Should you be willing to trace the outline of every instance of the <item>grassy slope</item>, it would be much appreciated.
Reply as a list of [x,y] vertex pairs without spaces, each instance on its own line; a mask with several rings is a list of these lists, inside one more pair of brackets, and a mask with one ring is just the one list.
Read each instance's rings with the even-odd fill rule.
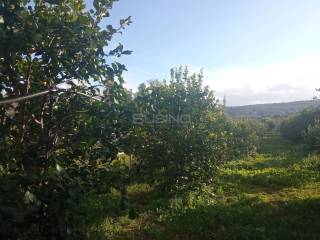
[[110,201],[110,196],[102,196],[88,199],[86,208],[90,210],[93,226],[90,230],[92,238],[111,239],[320,239],[320,156],[314,155],[305,156],[301,150],[283,141],[276,134],[269,134],[265,139],[259,154],[251,159],[232,161],[221,167],[215,188],[206,188],[200,193],[190,193],[183,196],[157,196],[148,185],[131,186],[130,191],[131,204],[138,216],[134,219],[130,219],[127,212],[118,212],[118,196],[115,192]]

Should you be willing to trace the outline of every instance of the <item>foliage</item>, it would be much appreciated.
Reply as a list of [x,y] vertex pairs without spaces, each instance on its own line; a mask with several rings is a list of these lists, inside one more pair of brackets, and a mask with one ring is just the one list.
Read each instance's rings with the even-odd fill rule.
[[319,122],[320,117],[320,113],[319,109],[306,109],[298,115],[290,118],[281,125],[280,130],[283,136],[293,142],[303,144],[310,150],[318,150],[320,145],[320,120]]
[[246,119],[235,119],[231,120],[227,126],[228,138],[227,146],[228,144],[228,151],[229,159],[234,159],[249,156],[251,156],[255,154],[259,145],[259,142],[266,130],[265,125],[260,121],[250,119]]
[[303,111],[297,115],[289,118],[288,120],[284,121],[280,127],[280,131],[283,137],[284,137],[295,143],[303,143],[303,135],[304,133],[307,129],[309,125],[314,123],[316,119],[320,117],[320,113],[319,109],[316,109],[308,108]]
[[[138,92],[134,95],[123,87],[122,72],[127,69],[115,59],[123,54],[131,54],[120,44],[111,50],[109,46],[112,37],[131,23],[130,17],[121,20],[118,28],[108,25],[103,27],[115,0],[93,0],[93,9],[88,9],[83,0],[5,0],[0,3],[0,100],[48,91],[48,94],[24,101],[0,106],[0,222],[0,234],[2,239],[79,239],[87,237],[86,221],[91,219],[83,214],[91,214],[83,209],[99,203],[100,199],[108,198],[110,206],[103,208],[107,215],[118,205],[117,212],[129,212],[129,218],[136,218],[135,210],[129,206],[128,185],[138,182],[149,183],[150,188],[171,190],[197,188],[212,184],[219,164],[228,160],[254,154],[260,131],[258,124],[242,120],[229,120],[224,113],[224,108],[215,97],[213,91],[203,85],[203,73],[189,75],[187,67],[171,70],[171,81],[153,81],[146,85],[141,85]],[[112,197],[115,190],[120,204],[115,204]],[[97,196],[96,201],[87,200],[88,195]]]
[[139,164],[139,169],[144,176],[148,176],[148,181],[167,189],[171,189],[177,187],[188,187],[196,184],[200,185],[212,181],[214,170],[217,164],[225,159],[225,151],[226,145],[225,134],[222,127],[224,116],[221,108],[213,94],[208,88],[202,86],[203,77],[201,72],[198,74],[189,75],[187,68],[180,68],[171,70],[171,80],[168,84],[166,81],[156,81],[150,82],[148,86],[141,85],[135,99],[139,111],[136,120],[137,141],[139,147],[134,148],[134,153],[138,160]]
[[304,141],[307,146],[312,150],[319,150],[320,148],[320,120],[318,119],[316,119],[313,123],[308,126],[303,133]]
[[[230,161],[220,167],[217,178],[218,185],[206,187],[200,191],[191,191],[183,194],[165,195],[159,196],[153,190],[145,185],[136,185],[129,189],[129,194],[131,201],[138,213],[138,217],[134,219],[129,219],[127,214],[116,212],[110,218],[110,213],[103,216],[99,215],[100,222],[92,226],[95,231],[91,234],[98,233],[102,240],[107,237],[111,239],[318,239],[320,235],[318,224],[320,220],[319,212],[320,182],[319,168],[320,164],[320,157],[317,153],[307,156],[293,145],[290,145],[276,133],[270,132],[267,139],[262,142],[264,149],[273,148],[274,152],[262,152],[253,158]],[[89,209],[103,209],[113,204],[109,204],[109,198],[104,200],[91,196],[92,201],[99,202]],[[94,215],[101,211],[92,211]]]
[[287,120],[287,117],[275,116],[273,117],[266,117],[261,119],[261,120],[266,126],[269,131],[278,130],[279,130],[279,128],[284,121]]
[[137,157],[139,173],[144,176],[144,180],[157,185],[161,188],[169,189],[193,187],[213,182],[215,169],[220,163],[230,159],[249,155],[255,152],[261,132],[261,123],[245,120],[232,120],[225,117],[222,105],[218,102],[213,93],[207,87],[203,87],[203,77],[202,73],[190,75],[187,68],[180,68],[171,70],[171,81],[153,81],[146,85],[140,85],[139,90],[136,95],[134,101],[139,112],[133,116],[136,124],[132,136],[137,136],[134,141],[133,153]]
[[[90,186],[94,191],[94,186],[102,182],[101,176],[108,176],[108,163],[116,157],[121,136],[121,130],[128,126],[120,122],[120,115],[126,113],[119,102],[126,101],[129,95],[122,87],[123,80],[120,75],[126,68],[113,58],[131,52],[124,50],[121,44],[113,50],[108,47],[113,35],[122,31],[130,22],[130,18],[121,20],[119,28],[115,28],[110,25],[102,27],[103,20],[108,16],[114,0],[93,1],[93,8],[89,10],[85,5],[84,1],[56,0],[31,1],[27,0],[6,0],[0,2],[0,99],[16,97],[49,89],[53,90],[48,95],[17,104],[8,105],[0,108],[0,128],[1,132],[0,155],[0,180],[1,184],[0,201],[1,237],[5,239],[64,239],[74,237],[81,238],[81,224],[77,206],[82,192]],[[96,103],[78,96],[74,92],[80,92],[92,95],[100,94],[104,103]],[[55,86],[70,84],[71,89],[61,94],[55,93]]]

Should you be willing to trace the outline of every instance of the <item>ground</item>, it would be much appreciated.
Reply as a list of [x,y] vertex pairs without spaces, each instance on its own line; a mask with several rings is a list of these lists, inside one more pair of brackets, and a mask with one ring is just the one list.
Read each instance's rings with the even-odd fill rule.
[[89,196],[84,202],[84,206],[89,216],[90,227],[88,225],[89,238],[94,239],[269,239],[320,239],[320,155],[313,153],[306,153],[301,146],[294,146],[284,140],[276,133],[269,133],[264,138],[260,149],[256,156],[240,160],[231,161],[220,167],[216,183],[199,191],[186,194],[173,196],[156,194],[150,186],[144,184],[129,186],[129,209],[125,211],[119,211],[119,194],[115,191],[110,194],[95,196]]

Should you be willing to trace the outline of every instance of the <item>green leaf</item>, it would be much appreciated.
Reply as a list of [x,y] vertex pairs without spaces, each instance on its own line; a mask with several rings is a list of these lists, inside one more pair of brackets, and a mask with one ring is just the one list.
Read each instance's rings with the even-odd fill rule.
[[90,23],[90,18],[86,16],[81,15],[80,17],[79,15],[79,22],[84,25],[89,25]]
[[24,202],[27,204],[31,204],[40,205],[40,202],[36,196],[32,193],[30,191],[26,191],[25,195],[24,196]]
[[42,41],[43,36],[41,36],[43,35],[39,33],[35,33],[33,36],[33,39],[36,43]]

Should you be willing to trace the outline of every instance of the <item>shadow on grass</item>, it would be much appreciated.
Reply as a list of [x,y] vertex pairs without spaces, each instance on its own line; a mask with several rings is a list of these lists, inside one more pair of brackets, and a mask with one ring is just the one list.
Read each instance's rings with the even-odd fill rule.
[[282,168],[287,167],[291,167],[293,164],[301,162],[304,157],[308,156],[308,153],[306,152],[294,150],[290,150],[279,154],[274,154],[264,155],[267,159],[263,160],[265,161],[256,162],[251,166],[255,168],[256,169],[260,169],[265,167]]
[[[140,230],[135,225],[143,226],[145,224],[154,222],[157,216],[156,209],[164,209],[169,205],[168,203],[172,196],[172,195],[165,193],[160,193],[155,191],[146,184],[139,184],[141,185],[130,186],[128,190],[129,194],[129,205],[127,209],[121,211],[120,204],[120,194],[116,191],[106,194],[88,194],[82,201],[82,209],[85,213],[86,219],[86,223],[87,239],[136,239],[147,239]],[[130,219],[129,215],[132,210],[134,211],[135,219]]]
[[[248,192],[255,190],[254,187],[259,187],[264,188],[270,189],[276,191],[278,191],[284,188],[293,187],[300,187],[304,185],[311,180],[319,177],[319,174],[312,171],[306,170],[293,170],[295,169],[278,171],[270,168],[270,171],[262,172],[258,172],[250,174],[238,174],[240,173],[229,174],[223,177],[223,182],[227,184],[232,183],[237,185],[242,188],[238,190],[246,191],[246,188]],[[250,187],[253,187],[251,190]]]
[[[244,199],[232,204],[220,204],[209,206],[198,207],[193,209],[188,209],[183,213],[170,216],[161,226],[155,225],[147,232],[152,239],[269,239],[320,239],[320,230],[319,226],[320,220],[320,199],[296,200],[281,202],[275,204],[261,202],[257,199]],[[163,228],[162,232],[156,231]]]
[[258,152],[264,154],[270,154],[268,153],[275,154],[279,154],[289,151],[287,150],[292,150],[296,148],[297,146],[294,145],[289,141],[281,137],[279,132],[272,131],[274,132],[269,132],[264,135],[266,136],[263,136],[262,140],[258,149]]
[[238,186],[239,190],[245,192],[256,191],[256,188],[264,188],[269,192],[281,190],[282,188],[293,187],[300,187],[311,181],[320,180],[320,175],[318,170],[319,160],[317,156],[307,157],[308,154],[301,151],[288,151],[287,153],[272,155],[259,155],[253,160],[245,161],[247,160],[238,161],[234,161],[226,164],[226,165],[220,176],[220,184],[225,185],[233,185]]
[[303,158],[309,156],[307,155],[309,154],[301,152],[289,151],[288,152],[280,154],[261,154],[257,156],[253,159],[235,160],[229,162],[224,166],[228,169],[235,170],[257,170],[265,168],[289,168],[293,166],[294,164],[301,163]]
[[[86,204],[90,216],[91,226],[97,227],[91,231],[92,235],[91,239],[220,239],[320,239],[320,198],[315,198],[314,188],[309,189],[306,193],[301,193],[302,186],[309,182],[313,182],[320,179],[319,168],[319,157],[316,156],[304,159],[305,154],[300,150],[285,142],[277,136],[271,134],[266,140],[264,154],[257,155],[255,159],[247,161],[233,161],[228,163],[222,169],[219,178],[217,195],[201,195],[201,201],[191,202],[182,195],[177,196],[156,192],[150,187],[138,185],[129,188],[129,208],[132,207],[136,213],[136,218],[129,219],[128,211],[119,211],[119,196],[115,194],[100,196],[90,196]],[[294,195],[278,190],[294,187]],[[206,198],[213,200],[207,202]],[[300,191],[297,195],[295,191]]]
[[97,225],[101,223],[106,217],[111,216],[117,216],[122,213],[121,212],[119,207],[120,197],[114,194],[109,193],[107,194],[89,194],[82,199],[82,203],[81,207],[84,212],[85,212],[87,223],[89,225]]

